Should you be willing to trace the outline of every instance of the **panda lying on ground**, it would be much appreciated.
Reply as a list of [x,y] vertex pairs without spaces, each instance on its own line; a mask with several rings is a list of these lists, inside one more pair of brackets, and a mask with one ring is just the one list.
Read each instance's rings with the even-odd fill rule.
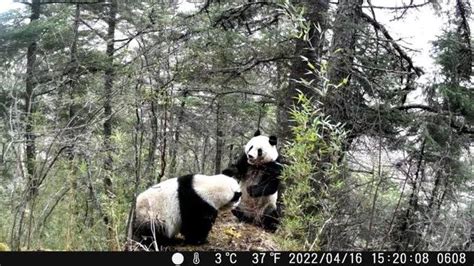
[[280,213],[280,207],[277,203],[280,184],[280,176],[283,169],[276,146],[278,139],[274,136],[263,136],[258,129],[254,135],[245,146],[244,152],[238,161],[225,170],[232,175],[239,179],[242,192],[242,196],[241,201],[237,208],[233,209],[232,213],[241,221],[252,223],[272,232],[276,230],[279,223]]
[[239,202],[241,195],[240,186],[234,178],[222,174],[211,176],[195,174],[197,175],[188,175],[170,179],[153,186],[139,195],[137,198],[132,227],[132,239],[148,247],[150,247],[154,240],[160,245],[172,244],[175,236],[180,232],[184,237],[186,242],[190,244],[200,244],[205,243],[208,235],[217,216],[218,210],[229,207],[235,207]]

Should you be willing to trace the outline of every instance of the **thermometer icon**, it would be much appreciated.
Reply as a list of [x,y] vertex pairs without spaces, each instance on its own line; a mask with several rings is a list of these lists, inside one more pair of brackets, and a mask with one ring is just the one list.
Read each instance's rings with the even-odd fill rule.
[[198,252],[194,252],[193,261],[194,264],[198,264],[200,263],[199,254]]

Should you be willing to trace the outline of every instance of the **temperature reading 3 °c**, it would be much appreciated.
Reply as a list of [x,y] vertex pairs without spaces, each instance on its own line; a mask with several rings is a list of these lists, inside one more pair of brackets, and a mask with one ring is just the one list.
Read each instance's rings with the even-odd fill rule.
[[[227,252],[224,254],[226,258],[227,256],[228,261],[232,264],[236,264],[237,262],[237,254],[232,252]],[[221,253],[216,253],[215,256],[215,263],[217,264],[221,264],[223,259],[223,254]]]

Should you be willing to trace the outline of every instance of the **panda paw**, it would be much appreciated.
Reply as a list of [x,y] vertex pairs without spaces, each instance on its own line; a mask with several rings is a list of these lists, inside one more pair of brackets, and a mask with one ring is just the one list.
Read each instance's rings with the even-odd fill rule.
[[239,221],[240,222],[252,223],[254,219],[250,217],[247,217],[241,210],[237,208],[238,209],[234,209],[231,211],[232,213]]
[[240,220],[241,220],[244,215],[242,211],[237,208],[236,209],[232,209],[231,212],[232,214]]
[[270,233],[275,233],[278,228],[278,223],[273,222],[269,222],[265,221],[267,222],[263,222],[262,226],[264,230],[265,230]]

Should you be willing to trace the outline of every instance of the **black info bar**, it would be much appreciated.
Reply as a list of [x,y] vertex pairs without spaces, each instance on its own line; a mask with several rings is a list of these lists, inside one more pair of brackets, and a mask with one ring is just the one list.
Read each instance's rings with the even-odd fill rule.
[[208,266],[213,265],[302,265],[470,265],[474,265],[474,252],[465,252],[461,251],[451,252],[383,252],[379,251],[363,252],[352,251],[334,252],[281,252],[277,251],[265,252],[239,252],[227,251],[205,252],[170,252],[165,252],[0,252],[0,266],[33,265],[49,266],[60,265],[83,265],[90,266],[102,263],[115,266],[122,265],[200,265]]

